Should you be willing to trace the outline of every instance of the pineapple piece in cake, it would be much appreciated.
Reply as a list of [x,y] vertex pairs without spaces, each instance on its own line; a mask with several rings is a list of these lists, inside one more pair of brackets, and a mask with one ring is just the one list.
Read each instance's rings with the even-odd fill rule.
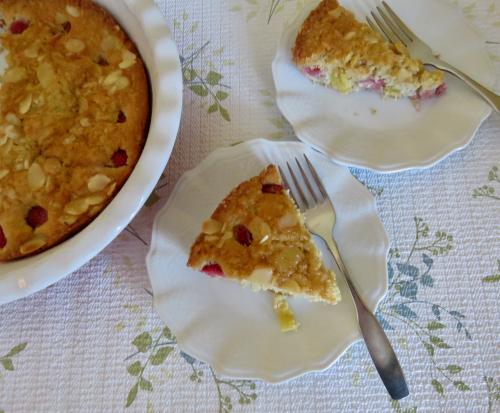
[[297,331],[300,325],[301,324],[296,321],[294,313],[287,300],[285,296],[281,294],[276,294],[274,297],[273,308],[278,318],[279,323],[281,332],[288,332]]

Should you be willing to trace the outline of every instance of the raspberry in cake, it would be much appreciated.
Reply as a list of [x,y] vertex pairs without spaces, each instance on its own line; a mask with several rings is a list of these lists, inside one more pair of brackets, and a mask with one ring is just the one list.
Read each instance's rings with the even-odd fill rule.
[[309,15],[303,23],[295,42],[293,50],[293,60],[299,69],[312,81],[332,88],[346,94],[362,89],[376,91],[384,96],[395,98],[406,97],[419,99],[442,95],[446,90],[443,71],[426,71],[421,61],[411,58],[403,45],[390,43],[364,23],[358,22],[352,13],[338,4],[337,0],[324,0]]
[[335,304],[340,300],[340,293],[333,272],[326,268],[299,211],[283,185],[279,171],[274,165],[270,165],[261,174],[242,183],[229,194],[219,205],[211,217],[203,223],[202,231],[191,248],[188,265],[212,277],[224,277],[238,281],[257,290],[268,290],[289,295],[301,296],[313,301],[319,301]]
[[0,5],[0,111],[0,262],[34,254],[57,244],[87,225],[112,199],[131,173],[141,153],[148,127],[150,104],[146,70],[137,49],[112,16],[101,7],[89,0],[1,0]]

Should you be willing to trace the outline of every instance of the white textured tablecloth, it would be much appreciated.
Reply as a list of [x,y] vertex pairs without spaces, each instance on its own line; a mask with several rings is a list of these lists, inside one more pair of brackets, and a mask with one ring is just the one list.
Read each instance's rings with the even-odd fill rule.
[[[129,227],[100,255],[66,279],[34,296],[0,307],[0,412],[231,412],[367,412],[500,412],[500,174],[500,115],[494,114],[484,123],[471,145],[430,170],[381,175],[359,170],[351,171],[374,192],[393,247],[390,259],[391,288],[379,314],[398,353],[410,387],[411,396],[400,403],[390,401],[362,343],[356,344],[330,369],[279,385],[225,380],[214,376],[210,368],[177,351],[175,341],[152,309],[144,258],[148,250],[152,219],[182,173],[193,167],[214,148],[257,137],[292,138],[292,133],[274,104],[270,65],[283,24],[303,6],[304,0],[157,0],[175,36],[185,66],[185,102],[181,128],[172,159],[150,202]],[[452,0],[473,26],[492,42],[500,42],[500,2],[496,0]],[[491,57],[500,73],[500,45],[488,44]]]

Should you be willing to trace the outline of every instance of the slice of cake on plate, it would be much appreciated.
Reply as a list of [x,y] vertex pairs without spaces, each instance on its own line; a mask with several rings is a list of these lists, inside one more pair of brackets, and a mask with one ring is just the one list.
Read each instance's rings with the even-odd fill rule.
[[338,4],[337,0],[324,0],[309,15],[301,27],[293,49],[293,61],[306,76],[313,81],[337,90],[345,94],[362,89],[373,90],[392,98],[408,97],[418,99],[442,95],[446,90],[443,71],[426,71],[421,61],[411,58],[403,44],[393,44],[385,40],[379,33],[372,30],[367,24],[357,21],[353,14]]
[[231,192],[219,205],[211,217],[203,223],[202,231],[191,248],[188,266],[201,271],[210,276],[226,277],[258,290],[262,289],[295,296],[301,296],[313,301],[318,301],[335,304],[340,300],[340,292],[333,272],[326,268],[297,207],[284,188],[279,171],[274,165],[269,165],[261,174],[242,183]]

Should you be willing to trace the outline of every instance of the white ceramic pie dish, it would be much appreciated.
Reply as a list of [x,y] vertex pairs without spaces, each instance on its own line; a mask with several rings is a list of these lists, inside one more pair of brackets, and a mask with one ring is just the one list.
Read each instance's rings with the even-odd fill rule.
[[176,45],[161,13],[152,0],[96,0],[116,18],[137,46],[149,72],[152,92],[152,108],[150,128],[141,157],[128,180],[110,204],[98,215],[94,221],[74,236],[61,244],[35,256],[7,263],[0,263],[0,304],[29,295],[54,283],[81,266],[96,255],[114,239],[128,224],[141,208],[156,184],[168,161],[177,135],[181,115],[183,86],[179,56]]
[[[407,98],[399,100],[383,99],[375,92],[360,92],[344,95],[336,91],[313,83],[304,77],[293,64],[291,51],[300,27],[310,12],[320,1],[313,1],[305,7],[296,20],[285,29],[272,65],[278,106],[285,117],[292,125],[298,138],[326,154],[338,163],[365,168],[380,172],[395,172],[409,169],[430,167],[454,152],[468,145],[478,128],[491,112],[490,106],[460,81],[447,74],[448,92],[440,98],[423,101],[421,109],[418,113]],[[425,41],[446,60],[488,87],[495,83],[495,71],[485,48],[485,40],[473,30],[457,9],[439,0],[387,0],[400,17]],[[340,0],[341,5],[354,12],[359,21],[365,21],[365,16],[378,4],[376,0]]]
[[[182,176],[167,202],[155,219],[150,251],[146,261],[153,291],[155,308],[176,336],[180,349],[212,366],[216,372],[226,377],[260,379],[270,382],[280,382],[308,372],[326,369],[354,342],[360,338],[355,307],[344,279],[341,275],[337,277],[343,300],[335,306],[322,303],[313,303],[301,298],[291,298],[289,301],[301,326],[296,333],[282,334],[272,307],[272,294],[268,292],[255,292],[227,279],[209,277],[186,266],[190,246],[200,231],[201,223],[210,215],[221,200],[239,183],[257,174],[270,163],[280,164],[306,153],[317,169],[336,207],[337,223],[334,233],[344,259],[364,301],[373,311],[387,291],[387,270],[386,261],[389,245],[387,235],[378,215],[374,198],[369,191],[352,176],[347,168],[333,164],[323,155],[298,142],[276,142],[257,140],[231,147],[216,150],[195,168]],[[333,265],[329,253],[318,243],[327,265]]]

